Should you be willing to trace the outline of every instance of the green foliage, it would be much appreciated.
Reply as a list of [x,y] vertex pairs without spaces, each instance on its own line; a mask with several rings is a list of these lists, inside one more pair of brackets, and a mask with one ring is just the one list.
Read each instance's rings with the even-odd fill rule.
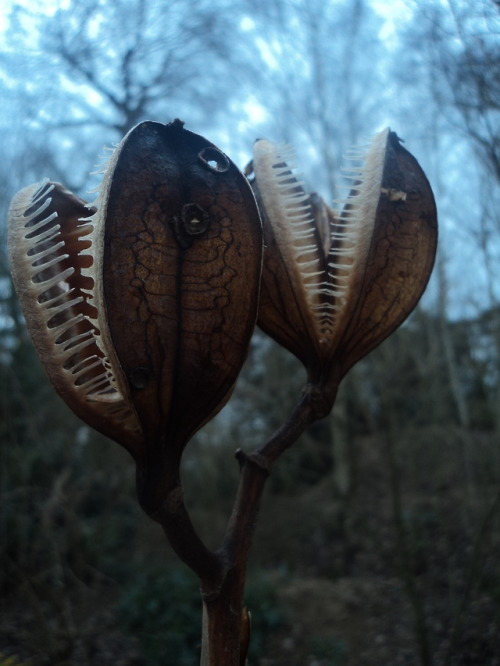
[[277,594],[277,588],[284,582],[282,577],[272,579],[263,572],[256,571],[248,579],[245,603],[251,614],[251,637],[249,653],[250,662],[255,663],[258,658],[266,656],[266,644],[270,637],[280,629],[288,625],[288,619],[286,609],[279,600]]
[[20,661],[16,656],[7,656],[0,652],[0,666],[28,666],[27,662]]
[[322,666],[342,666],[347,663],[347,648],[344,641],[335,636],[327,636],[322,635],[312,637],[308,642],[308,646],[311,652],[320,662]]
[[185,569],[175,568],[168,570],[156,570],[136,571],[130,578],[130,584],[126,588],[118,607],[118,619],[125,631],[130,632],[139,637],[148,666],[193,666],[199,661],[201,602],[196,579]]
[[[138,637],[148,666],[194,666],[199,663],[201,603],[197,581],[186,568],[172,567],[166,571],[162,569],[139,570],[131,572],[129,584],[125,584],[125,588],[117,609],[119,623],[125,631]],[[255,572],[250,578],[247,585],[246,604],[251,613],[251,640],[249,656],[254,661],[264,656],[266,643],[270,635],[287,624],[285,610],[278,600],[276,592],[278,582],[259,572]]]

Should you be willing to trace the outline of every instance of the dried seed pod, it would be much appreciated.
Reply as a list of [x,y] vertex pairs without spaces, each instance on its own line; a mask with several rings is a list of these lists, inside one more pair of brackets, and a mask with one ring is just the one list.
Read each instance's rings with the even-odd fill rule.
[[226,403],[245,358],[256,317],[262,254],[262,233],[258,210],[249,184],[228,157],[205,139],[184,129],[180,120],[167,125],[147,121],[132,129],[117,147],[107,165],[95,210],[57,184],[47,182],[27,188],[14,197],[9,214],[9,246],[15,283],[32,337],[53,384],[69,405],[83,420],[128,448],[141,468],[156,469],[159,476],[167,460],[176,465],[189,438]]
[[375,136],[364,158],[364,165],[354,170],[355,185],[340,214],[336,214],[316,195],[308,195],[290,167],[291,153],[264,141],[256,141],[252,166],[255,177],[253,185],[264,223],[265,251],[258,322],[261,328],[296,355],[305,365],[312,383],[329,388],[330,404],[340,380],[352,365],[386,338],[409,314],[420,298],[432,270],[437,243],[437,214],[431,188],[417,161],[401,145],[396,135],[387,129]]
[[126,388],[113,350],[103,344],[101,332],[105,324],[98,312],[94,295],[94,280],[83,272],[94,264],[91,253],[93,226],[89,218],[96,210],[58,184],[46,181],[26,187],[16,194],[11,203],[9,214],[9,251],[11,268],[15,286],[28,327],[39,355],[53,385],[69,406],[80,418],[99,431],[117,440],[136,455],[143,436],[135,412],[128,401]]

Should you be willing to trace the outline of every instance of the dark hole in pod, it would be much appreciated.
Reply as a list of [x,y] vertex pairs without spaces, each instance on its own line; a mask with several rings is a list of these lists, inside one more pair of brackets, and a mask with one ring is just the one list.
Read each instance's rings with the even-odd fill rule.
[[200,206],[194,203],[186,203],[182,208],[180,217],[175,216],[170,219],[170,223],[174,231],[175,237],[181,248],[186,249],[191,246],[195,238],[203,234],[209,227],[211,219],[210,214]]
[[197,236],[203,233],[208,229],[210,222],[210,215],[201,207],[197,204],[193,203],[188,203],[183,206],[182,211],[182,222],[185,232],[191,236]]
[[150,372],[149,368],[143,367],[139,367],[131,370],[128,374],[128,378],[130,383],[133,388],[137,389],[141,389],[145,388],[149,381],[150,377]]
[[214,147],[206,147],[197,155],[202,164],[215,173],[226,173],[230,168],[230,162],[226,155],[216,148]]

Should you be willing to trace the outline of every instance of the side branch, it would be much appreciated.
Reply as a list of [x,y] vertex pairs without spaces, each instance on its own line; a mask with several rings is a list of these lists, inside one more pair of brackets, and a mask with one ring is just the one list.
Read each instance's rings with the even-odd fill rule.
[[240,450],[235,453],[240,465],[240,480],[237,494],[227,529],[222,550],[225,560],[232,563],[237,563],[248,555],[254,531],[264,486],[274,463],[284,451],[288,449],[299,437],[309,425],[319,417],[316,405],[314,388],[307,386],[289,418],[262,447],[248,454]]
[[303,433],[308,426],[323,415],[321,411],[321,406],[318,399],[318,389],[309,383],[304,389],[300,399],[293,411],[287,420],[263,446],[250,456],[260,459],[268,467],[269,471],[274,463],[284,451],[288,449]]

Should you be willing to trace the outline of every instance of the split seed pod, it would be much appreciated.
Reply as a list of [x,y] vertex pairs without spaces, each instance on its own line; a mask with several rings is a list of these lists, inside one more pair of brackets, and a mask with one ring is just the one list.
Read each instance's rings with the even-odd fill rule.
[[322,387],[331,409],[339,381],[356,362],[380,343],[400,325],[413,309],[423,293],[434,263],[437,239],[437,215],[433,194],[424,172],[411,154],[402,147],[396,134],[386,129],[375,136],[364,158],[364,165],[354,170],[355,184],[340,214],[333,211],[316,194],[308,195],[291,169],[290,152],[261,139],[255,143],[253,160],[254,188],[263,220],[265,247],[258,325],[300,359],[307,368],[310,383]]
[[250,185],[228,157],[205,139],[184,129],[180,120],[166,125],[147,121],[132,129],[117,147],[106,167],[95,210],[56,183],[45,182],[25,188],[14,197],[9,214],[9,247],[14,280],[30,332],[53,385],[71,408],[88,424],[124,445],[137,461],[141,474],[160,477],[166,465],[178,466],[182,451],[189,438],[226,403],[245,358],[256,318],[262,255],[262,235],[260,217]]

